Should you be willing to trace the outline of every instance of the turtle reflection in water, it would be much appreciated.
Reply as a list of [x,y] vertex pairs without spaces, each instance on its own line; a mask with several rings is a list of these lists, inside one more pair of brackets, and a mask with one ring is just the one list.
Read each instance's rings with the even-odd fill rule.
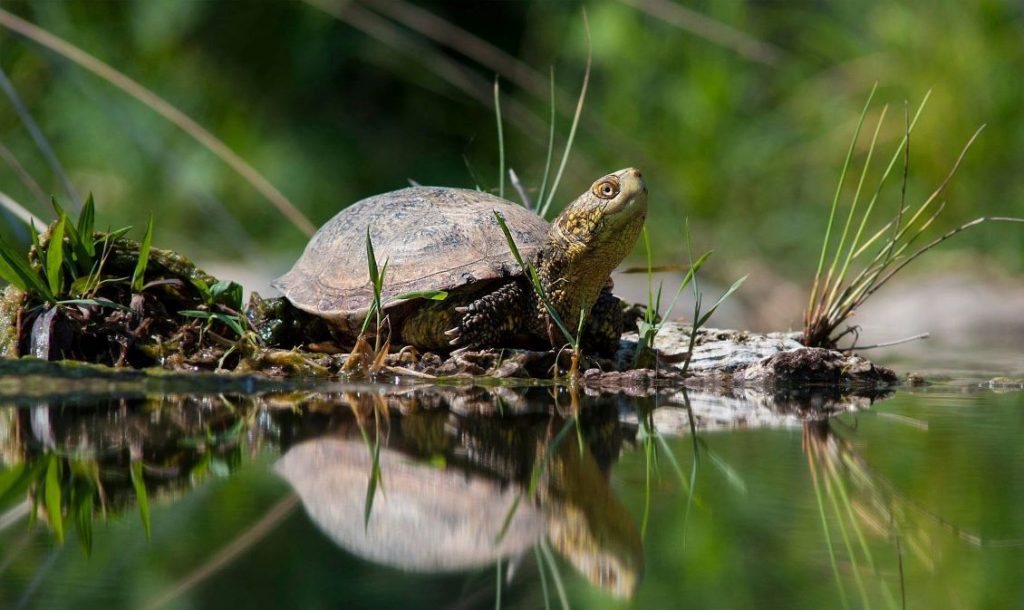
[[[593,451],[580,449],[573,441],[550,444],[551,430],[532,417],[530,425],[509,426],[506,420],[432,418],[436,426],[456,428],[461,449],[456,453],[465,456],[469,463],[437,467],[397,449],[381,447],[379,457],[380,483],[387,493],[376,493],[368,523],[363,521],[372,457],[361,437],[327,436],[301,442],[287,451],[275,468],[297,491],[312,521],[334,542],[355,555],[385,566],[425,573],[472,570],[506,559],[513,562],[547,537],[553,547],[593,583],[620,597],[632,597],[644,569],[641,538],[629,513],[613,493]],[[526,494],[527,482],[535,465],[544,469],[534,502]],[[601,437],[591,442],[609,442]]]
[[[358,332],[374,298],[364,240],[370,234],[378,260],[388,261],[382,297],[393,331],[393,341],[431,350],[480,349],[495,347],[553,347],[564,343],[541,299],[522,272],[493,214],[501,213],[524,259],[534,264],[550,302],[568,328],[576,329],[581,311],[590,312],[582,339],[583,348],[605,354],[615,353],[623,327],[621,302],[611,294],[609,275],[633,247],[646,218],[647,190],[639,170],[628,168],[600,178],[550,224],[524,207],[480,191],[434,187],[412,187],[364,199],[338,213],[314,235],[293,268],[273,283],[297,309],[328,320],[342,339],[351,340]],[[440,302],[399,301],[395,298],[410,291],[449,291],[448,298]]]

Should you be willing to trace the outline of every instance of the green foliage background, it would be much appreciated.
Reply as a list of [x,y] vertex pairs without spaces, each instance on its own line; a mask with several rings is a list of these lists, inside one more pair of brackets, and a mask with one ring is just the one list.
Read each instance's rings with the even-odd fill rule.
[[[689,30],[670,23],[681,11],[672,0],[587,3],[593,51],[591,86],[577,143],[557,200],[565,203],[602,174],[631,164],[644,170],[651,193],[652,240],[658,257],[677,261],[683,254],[681,227],[685,215],[693,221],[698,248],[714,247],[722,258],[761,258],[801,281],[811,275],[842,158],[861,106],[876,80],[881,90],[870,120],[891,103],[882,150],[892,150],[902,133],[904,99],[913,106],[933,87],[932,99],[912,141],[909,201],[919,200],[940,182],[975,127],[988,125],[948,192],[947,227],[980,215],[1024,215],[1024,92],[1018,70],[1024,63],[1024,13],[1012,0],[909,2],[767,3],[715,0],[687,4],[684,17],[699,19]],[[473,187],[470,164],[482,188],[497,187],[497,144],[490,98],[496,67],[455,49],[469,39],[442,35],[439,43],[395,18],[427,12],[522,62],[524,77],[502,72],[508,160],[528,186],[539,187],[546,152],[549,68],[557,75],[559,142],[564,142],[586,59],[586,36],[579,2],[426,2],[418,5],[372,2],[83,1],[6,2],[4,8],[79,46],[155,91],[219,137],[277,186],[317,225],[360,197],[418,182]],[[238,258],[255,267],[277,271],[295,257],[306,239],[238,175],[177,128],[110,85],[49,51],[6,30],[0,33],[0,62],[81,193],[96,193],[99,223],[143,225],[150,211],[157,213],[157,244],[204,258]],[[64,193],[6,98],[0,98],[0,139],[49,193]],[[1016,270],[1024,266],[1024,233],[1015,227],[989,225],[945,247],[974,248]],[[50,214],[6,165],[0,165],[0,190],[48,219]],[[881,203],[894,210],[899,184],[893,180]],[[736,37],[755,51],[736,50]]]

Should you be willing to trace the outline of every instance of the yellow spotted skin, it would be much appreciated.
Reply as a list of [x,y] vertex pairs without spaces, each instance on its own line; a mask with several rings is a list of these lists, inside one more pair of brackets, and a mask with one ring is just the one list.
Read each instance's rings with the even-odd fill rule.
[[[599,180],[586,192],[566,208],[553,223],[548,233],[547,246],[541,251],[538,273],[552,302],[563,320],[572,329],[576,329],[581,309],[589,312],[609,282],[610,273],[621,262],[634,246],[643,226],[646,217],[647,189],[639,171],[631,168],[614,173]],[[614,183],[616,195],[605,199],[598,192],[599,185]],[[537,312],[538,324],[550,326],[546,310],[541,302]],[[594,323],[601,324],[606,318],[594,318]]]

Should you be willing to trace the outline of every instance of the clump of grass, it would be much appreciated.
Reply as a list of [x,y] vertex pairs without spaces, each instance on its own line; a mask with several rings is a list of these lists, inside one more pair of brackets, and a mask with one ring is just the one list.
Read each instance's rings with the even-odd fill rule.
[[722,303],[742,285],[747,276],[742,277],[732,284],[706,312],[701,312],[703,295],[699,287],[697,273],[711,255],[713,251],[706,251],[694,261],[688,221],[684,227],[690,264],[686,274],[680,283],[667,309],[661,312],[663,283],[659,283],[656,291],[653,285],[653,274],[657,271],[675,269],[675,267],[654,267],[648,232],[645,226],[642,234],[646,256],[646,268],[626,270],[626,272],[642,271],[647,273],[648,293],[648,303],[644,311],[644,318],[638,322],[638,340],[634,358],[634,367],[658,369],[658,356],[654,346],[655,340],[663,325],[663,321],[669,318],[683,290],[692,285],[695,305],[689,337],[688,351],[682,369],[684,375],[687,373],[698,333]]
[[[98,232],[95,227],[95,202],[90,195],[75,222],[56,200],[52,202],[57,218],[42,235],[30,223],[31,247],[26,252],[0,238],[0,277],[21,293],[11,343],[3,347],[11,355],[31,350],[38,357],[61,357],[115,365],[149,366],[154,364],[207,365],[225,366],[229,357],[254,353],[261,342],[242,313],[242,287],[234,282],[219,281],[199,271],[186,259],[175,253],[153,249],[154,220],[151,216],[140,244],[123,238],[132,227]],[[58,327],[69,330],[58,339],[44,329]],[[201,327],[188,319],[204,320]]]
[[656,292],[653,285],[653,275],[656,270],[654,266],[649,235],[645,224],[642,234],[646,257],[646,269],[648,293],[648,303],[644,311],[644,318],[638,323],[638,340],[636,350],[634,354],[634,367],[656,369],[658,365],[657,353],[653,346],[657,335],[663,326],[663,321],[669,318],[683,290],[694,280],[696,273],[713,252],[708,251],[703,254],[691,265],[683,279],[680,283],[669,305],[665,311],[661,311],[663,282],[659,282]]
[[[834,348],[841,338],[858,330],[855,326],[838,330],[865,301],[912,261],[960,232],[986,222],[1024,222],[1024,219],[1005,217],[981,217],[960,225],[916,248],[911,249],[945,208],[940,197],[958,169],[966,154],[984,127],[979,128],[966,143],[946,177],[924,201],[915,207],[906,204],[906,187],[909,170],[909,147],[911,134],[931,94],[925,96],[912,118],[905,108],[904,135],[885,168],[871,197],[863,209],[859,209],[862,192],[888,108],[884,106],[878,121],[837,243],[833,246],[832,233],[847,173],[869,108],[875,92],[874,87],[863,108],[847,153],[830,211],[817,269],[804,317],[803,344],[809,346]],[[901,156],[903,160],[903,175],[899,201],[890,219],[873,234],[865,233],[881,191]],[[831,250],[832,256],[826,271],[825,263]],[[861,264],[855,269],[854,261]]]

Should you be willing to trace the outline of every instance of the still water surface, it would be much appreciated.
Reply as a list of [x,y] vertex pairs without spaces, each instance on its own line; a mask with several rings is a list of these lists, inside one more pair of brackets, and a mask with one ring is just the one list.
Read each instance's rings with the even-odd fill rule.
[[[671,390],[647,397],[569,395],[544,388],[513,389],[341,386],[200,394],[127,391],[121,396],[4,391],[0,419],[0,608],[546,608],[692,607],[703,608],[1024,608],[1024,394],[1019,385],[994,388],[972,375],[869,399],[739,393],[727,398]],[[59,504],[61,528],[52,525]]]

